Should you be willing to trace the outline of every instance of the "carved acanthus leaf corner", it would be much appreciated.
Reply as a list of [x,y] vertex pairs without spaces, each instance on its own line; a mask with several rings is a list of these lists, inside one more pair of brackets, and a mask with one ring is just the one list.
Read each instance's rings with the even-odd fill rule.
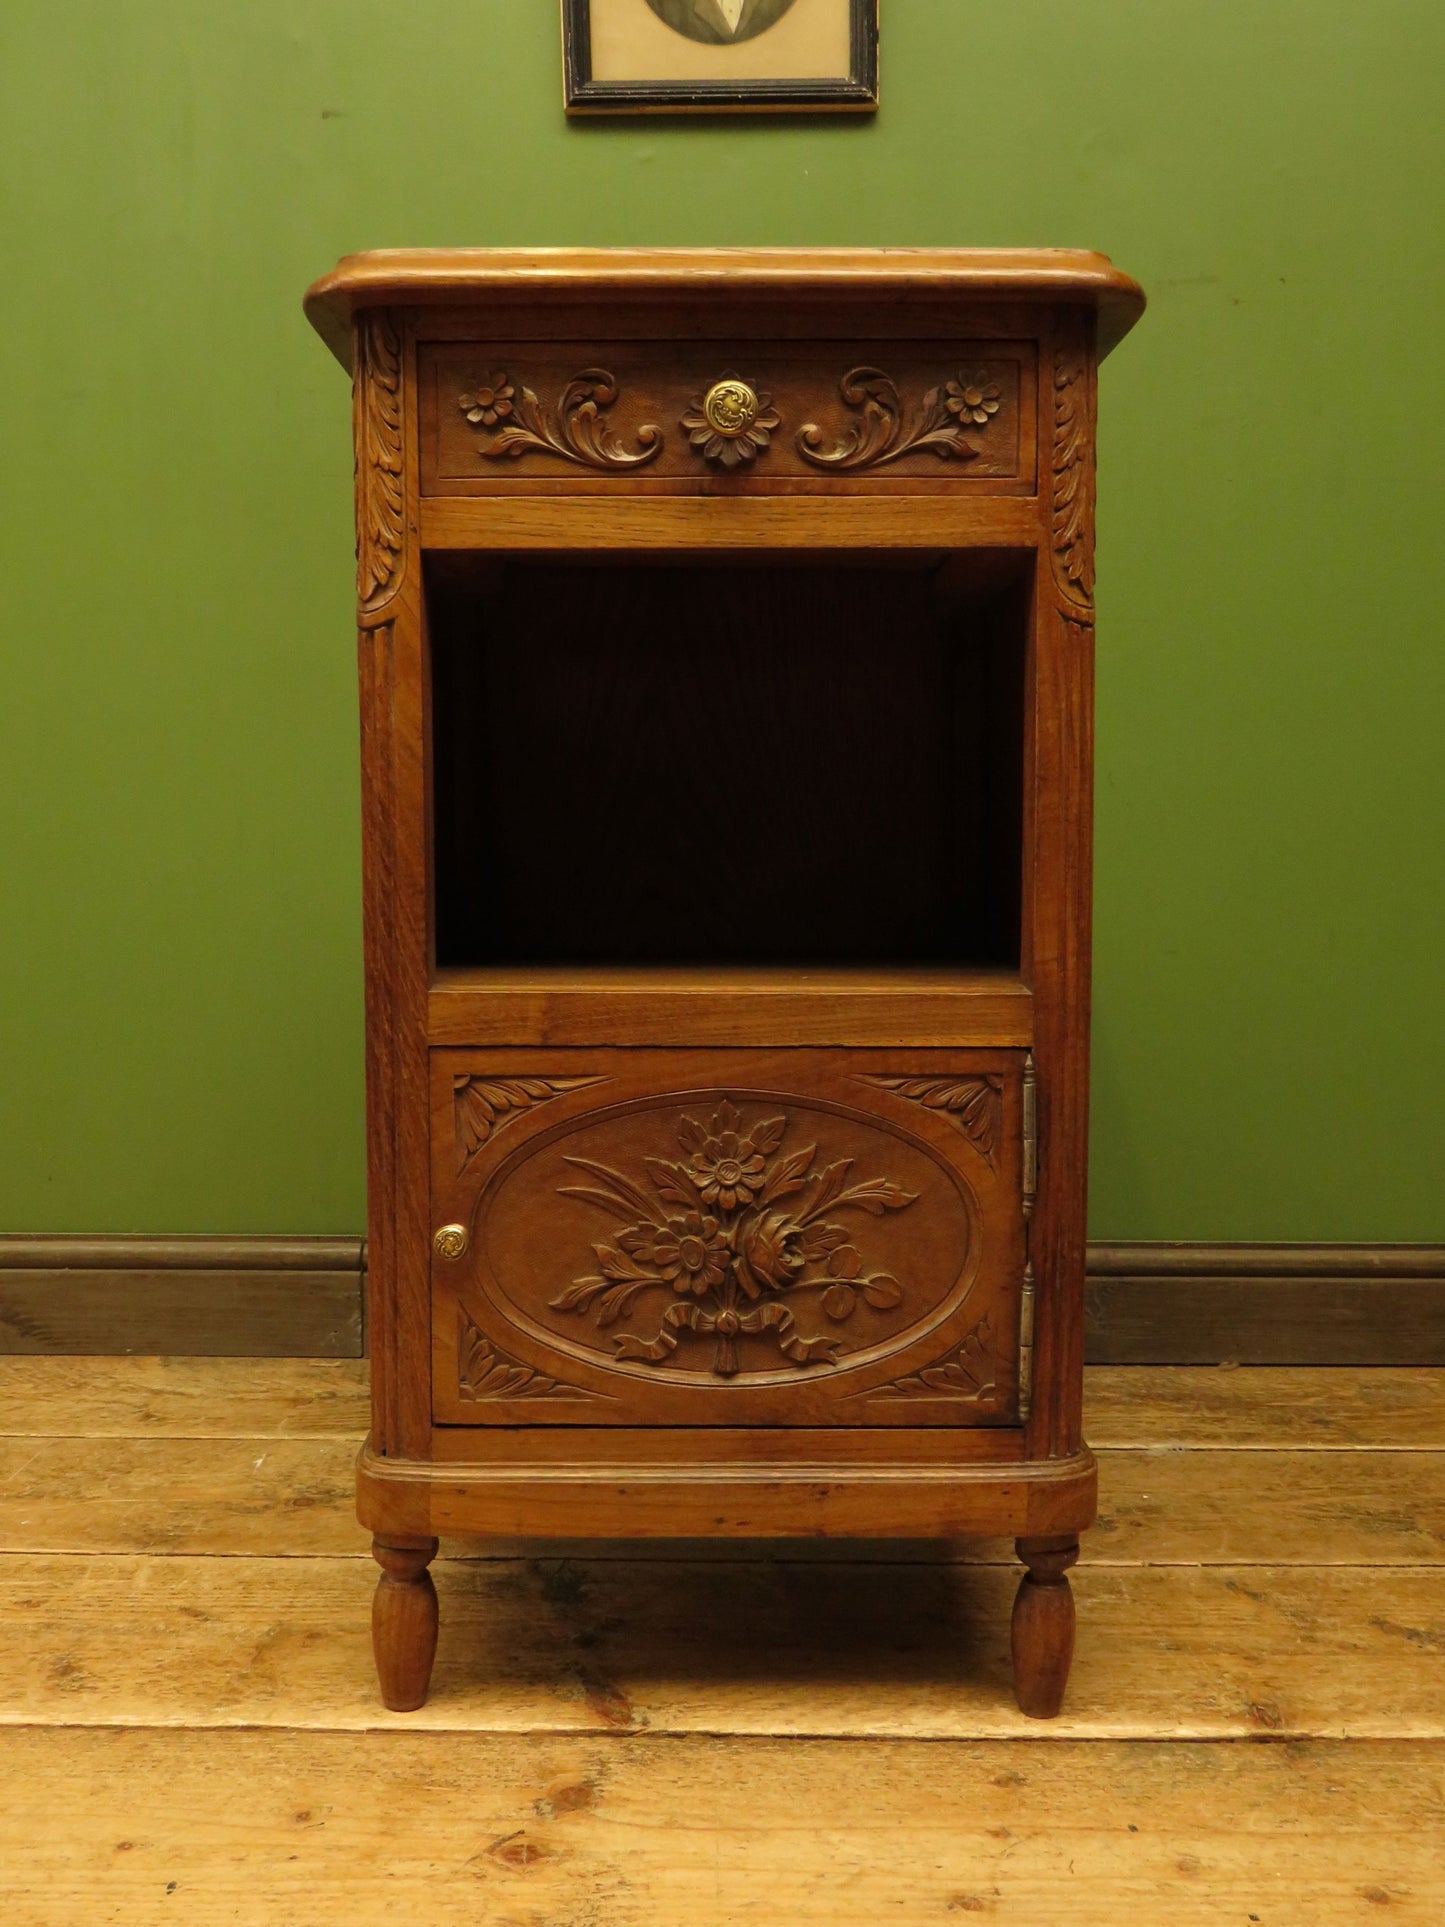
[[1053,358],[1052,554],[1055,579],[1064,615],[1085,625],[1093,621],[1095,472],[1092,389],[1092,354],[1083,323],[1061,322]]
[[933,1365],[862,1394],[873,1400],[923,1399],[945,1397],[985,1406],[996,1403],[997,1387],[997,1347],[990,1316],[985,1316],[956,1348]]
[[501,1128],[523,1112],[567,1093],[604,1081],[596,1077],[552,1078],[547,1079],[529,1076],[505,1078],[465,1074],[454,1077],[454,1105],[458,1168],[461,1172]]
[[869,1076],[865,1081],[948,1117],[991,1167],[994,1162],[1000,1135],[1002,1111],[1002,1082],[997,1077],[953,1078]]
[[464,1308],[458,1308],[458,1396],[466,1402],[486,1402],[494,1400],[541,1399],[592,1401],[603,1399],[603,1395],[559,1380],[527,1366],[502,1351],[479,1328]]
[[404,454],[401,341],[393,320],[385,311],[368,311],[358,318],[355,334],[353,392],[357,549],[357,588],[359,615],[364,626],[371,626],[401,586],[405,557],[404,510]]

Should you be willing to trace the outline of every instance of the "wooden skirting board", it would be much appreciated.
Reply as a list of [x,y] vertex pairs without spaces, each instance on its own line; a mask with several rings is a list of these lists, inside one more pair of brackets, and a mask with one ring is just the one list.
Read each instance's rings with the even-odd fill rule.
[[1090,1245],[1085,1357],[1094,1363],[1417,1366],[1445,1364],[1445,1245],[1391,1245],[1138,1243]]
[[124,1354],[129,1353],[211,1356],[359,1357],[362,1353],[364,1241],[359,1238],[174,1236],[168,1237],[0,1237],[0,1353]]
[[[9,1237],[0,1237],[0,1353],[357,1357],[364,1352],[364,1240],[326,1237]],[[1445,1365],[1445,1245],[1094,1244],[1089,1251],[1087,1355],[1091,1364]]]

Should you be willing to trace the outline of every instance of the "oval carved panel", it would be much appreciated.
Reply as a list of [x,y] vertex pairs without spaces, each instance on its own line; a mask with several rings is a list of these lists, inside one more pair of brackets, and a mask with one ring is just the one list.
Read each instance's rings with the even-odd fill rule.
[[708,1089],[615,1106],[533,1140],[501,1167],[481,1198],[476,1221],[480,1283],[507,1317],[554,1349],[629,1375],[694,1385],[773,1384],[875,1363],[911,1343],[955,1309],[972,1280],[976,1257],[975,1208],[964,1178],[923,1142],[888,1124],[825,1101]]

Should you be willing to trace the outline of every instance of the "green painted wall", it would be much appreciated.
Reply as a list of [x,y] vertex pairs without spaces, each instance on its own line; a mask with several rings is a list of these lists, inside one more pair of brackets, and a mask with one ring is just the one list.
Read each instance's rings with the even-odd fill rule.
[[1438,500],[1442,204],[1438,98],[1445,20],[1437,0],[883,0],[884,109],[875,123],[566,125],[559,107],[557,0],[237,0],[222,9],[185,0],[12,0],[0,32],[4,266],[4,699],[0,706],[0,1230],[355,1231],[363,1222],[359,946],[347,387],[299,314],[302,287],[341,252],[373,245],[464,243],[1080,244],[1104,248],[1147,284],[1152,312],[1103,373],[1094,1232],[1101,1237],[1444,1239],[1442,822],[1445,818]]

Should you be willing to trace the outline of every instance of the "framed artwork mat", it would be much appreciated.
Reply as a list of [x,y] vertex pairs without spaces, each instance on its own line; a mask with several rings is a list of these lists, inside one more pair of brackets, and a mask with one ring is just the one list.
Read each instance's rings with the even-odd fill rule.
[[877,106],[878,0],[562,0],[566,108],[570,114],[671,112],[870,111]]

